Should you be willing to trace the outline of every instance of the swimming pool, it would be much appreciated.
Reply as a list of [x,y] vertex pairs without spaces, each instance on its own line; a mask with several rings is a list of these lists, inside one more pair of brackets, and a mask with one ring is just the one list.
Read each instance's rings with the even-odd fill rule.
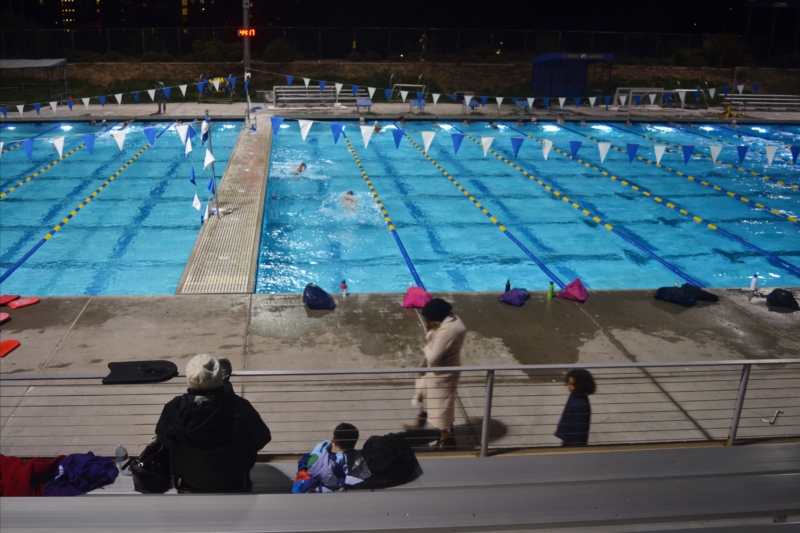
[[[800,166],[792,164],[788,144],[800,144],[800,130],[792,126],[743,126],[737,130],[722,125],[686,126],[604,124],[559,126],[555,125],[475,124],[415,122],[406,124],[397,149],[389,122],[365,149],[358,123],[345,123],[345,136],[335,143],[329,123],[315,123],[304,143],[297,122],[285,122],[273,142],[256,293],[297,293],[310,281],[335,292],[343,278],[352,292],[401,292],[414,281],[411,265],[428,291],[501,291],[507,279],[515,286],[545,291],[551,278],[566,283],[578,277],[592,289],[652,288],[692,280],[708,287],[742,287],[757,271],[764,286],[800,286],[800,225],[792,220],[800,214]],[[611,150],[601,164],[597,141],[609,142],[625,151]],[[356,211],[346,210],[341,195],[351,189],[357,200]],[[654,162],[653,144],[668,145],[659,168]],[[437,132],[426,154],[422,150],[424,130]],[[492,152],[484,157],[480,136],[493,136]],[[711,144],[723,147],[716,164],[707,157]],[[457,155],[454,151],[453,133],[466,133]],[[684,165],[682,146],[696,147],[688,165]],[[766,147],[778,147],[772,166],[767,166]],[[750,146],[742,165],[738,164],[737,146]],[[629,162],[628,144],[638,144],[638,159]],[[542,140],[554,143],[546,161],[542,155]],[[524,139],[515,157],[511,137]],[[293,171],[302,160],[309,168],[299,176]],[[384,221],[387,215],[407,256]],[[575,159],[570,156],[573,143],[580,142]],[[381,202],[373,200],[370,183]]]
[[[197,192],[205,207],[210,169],[203,171],[204,151],[197,136],[193,140],[194,150],[187,156],[172,123],[156,122],[136,122],[127,126],[111,122],[106,125],[93,126],[85,123],[53,124],[6,123],[0,129],[0,141],[6,143],[0,165],[0,191],[7,191],[29,176],[33,178],[0,199],[0,272],[7,272],[41,241],[44,236],[75,210],[74,216],[0,285],[0,292],[34,295],[113,295],[174,293],[200,228],[200,213],[191,206],[196,187],[188,180],[192,163],[196,172]],[[222,177],[242,123],[216,121],[212,126],[216,176]],[[35,138],[32,160],[12,141]],[[51,140],[65,136],[62,161],[47,167],[59,158]],[[155,126],[159,134],[154,146],[145,149],[149,142],[142,130]],[[82,134],[98,133],[91,155],[83,143]],[[109,131],[126,131],[123,151],[119,148]],[[111,176],[115,177],[94,197],[90,196]],[[75,209],[89,197],[94,199],[79,210]]]

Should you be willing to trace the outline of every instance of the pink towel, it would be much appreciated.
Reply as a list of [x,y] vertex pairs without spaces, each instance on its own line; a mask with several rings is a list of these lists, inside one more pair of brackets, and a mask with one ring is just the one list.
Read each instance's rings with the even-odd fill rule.
[[583,302],[588,298],[588,292],[579,279],[577,278],[567,285],[564,290],[558,293],[557,297]]
[[420,287],[410,287],[407,292],[402,305],[403,308],[423,308],[427,303],[433,299],[432,295]]

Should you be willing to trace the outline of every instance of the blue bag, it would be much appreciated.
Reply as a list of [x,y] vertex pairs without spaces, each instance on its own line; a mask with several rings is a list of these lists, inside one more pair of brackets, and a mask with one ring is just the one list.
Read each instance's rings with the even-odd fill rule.
[[523,305],[530,297],[529,293],[526,289],[522,288],[513,288],[498,297],[498,300],[508,304],[513,305],[519,307]]
[[310,309],[326,310],[335,309],[335,303],[333,297],[325,291],[313,283],[309,283],[305,288],[303,295],[303,303],[307,305]]

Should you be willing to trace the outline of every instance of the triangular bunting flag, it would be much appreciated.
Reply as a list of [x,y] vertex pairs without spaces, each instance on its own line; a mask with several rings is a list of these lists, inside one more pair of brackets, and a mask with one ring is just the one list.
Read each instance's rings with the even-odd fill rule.
[[405,102],[408,94],[408,91],[401,90],[400,93],[402,101]]
[[336,123],[331,123],[330,125],[334,140],[335,145],[338,141],[339,136],[342,134],[344,126],[342,124]]
[[766,155],[767,155],[768,165],[771,165],[775,154],[777,149],[777,146],[767,146],[765,147]]
[[542,142],[543,152],[543,157],[546,161],[548,158],[549,153],[553,145],[552,141],[546,139]]
[[209,149],[206,149],[206,153],[204,163],[203,169],[205,170],[209,165],[215,161],[215,159],[212,153]]
[[300,119],[302,120],[298,120],[302,140],[305,141],[313,123],[313,120],[304,120]]
[[685,91],[680,91],[678,94],[680,99],[682,103],[685,103],[686,93]]
[[23,113],[24,107],[24,103],[23,105],[16,105],[17,108],[21,116]]
[[701,92],[700,90],[696,90],[694,93],[695,100],[698,101],[699,101],[701,96]]
[[370,140],[374,132],[374,127],[365,125],[360,127],[362,136],[364,143],[364,147],[367,148]]
[[665,104],[669,103],[671,96],[671,94],[669,93],[663,93],[664,102]]
[[499,110],[501,106],[504,99],[504,97],[495,97],[497,103],[498,109]]
[[749,146],[736,146],[739,159],[739,165],[743,164],[743,162],[749,149]]
[[33,105],[35,110],[38,116],[40,113],[41,103],[34,103]]
[[374,87],[368,87],[368,90],[369,98],[372,99],[376,90],[376,88]]
[[201,217],[201,223],[203,223],[208,219],[210,218],[210,205],[208,202],[204,213]]
[[598,142],[598,147],[600,159],[602,164],[611,146],[611,142]]
[[428,152],[433,139],[435,135],[435,132],[431,131],[423,131],[422,134],[424,148],[425,152]]
[[87,148],[90,154],[93,154],[93,150],[94,142],[96,137],[95,134],[83,134],[82,137],[84,143]]
[[545,108],[549,108],[550,100],[550,98],[543,98]]
[[425,100],[425,96],[423,92],[416,92],[417,100],[421,100],[419,101]]
[[454,149],[454,153],[457,154],[460,147],[465,136],[464,134],[457,133],[451,135],[452,140]]
[[2,156],[2,151],[4,144],[3,142],[0,142],[0,159]]
[[796,146],[791,146],[790,149],[792,156],[793,165],[797,163],[798,155],[800,155],[800,145]]
[[148,127],[143,129],[143,132],[146,136],[151,146],[155,146],[156,137],[158,132],[158,128],[154,127]]
[[627,151],[629,159],[629,163],[633,163],[632,162],[636,156],[639,146],[639,144],[631,143],[627,143]]
[[589,97],[588,99],[590,103],[590,107],[594,107],[596,102],[597,97]]
[[63,157],[63,149],[65,137],[57,137],[53,139],[53,145],[57,151],[60,159]]
[[515,158],[516,157],[517,157],[520,149],[524,141],[524,138],[520,137],[511,137],[512,150],[513,150]]
[[739,84],[741,85],[737,85],[737,89],[739,94],[743,94],[743,92],[745,85],[743,84]]
[[134,98],[137,103],[140,103],[140,94],[139,92],[135,92],[134,94]]
[[623,107],[626,103],[627,99],[627,95],[620,95],[619,98],[621,107],[622,105]]
[[563,97],[559,97],[558,99],[560,107],[561,108],[563,108],[564,104],[566,100],[567,99]]
[[712,145],[709,147],[712,158],[713,163],[717,164],[717,160],[720,153],[722,149],[722,145]]
[[351,87],[353,96],[356,97],[357,97],[360,86],[356,85],[352,85]]
[[193,149],[191,140],[190,138],[186,140],[185,147],[185,156],[188,156],[189,153],[192,152]]
[[385,96],[385,98],[387,102],[391,100],[392,90],[390,89],[386,89],[384,90]]
[[112,139],[113,137],[117,143],[120,150],[122,151],[124,146],[125,136],[126,138],[126,131],[121,130],[111,132]]
[[335,88],[337,97],[339,95],[343,85],[342,83],[335,83]]
[[56,113],[56,110],[58,102],[56,101],[50,101],[49,104],[54,114]]
[[570,145],[571,155],[573,159],[575,159],[579,149],[583,142],[579,141],[570,141],[569,143]]
[[8,109],[7,106],[2,106],[1,105],[0,110],[2,113],[4,118],[6,118]]
[[653,105],[655,104],[656,94],[654,93],[649,93],[648,96],[650,100],[651,105]]
[[291,86],[294,79],[294,77],[289,75],[286,76],[287,86]]
[[215,176],[212,174],[209,179],[207,186],[208,191],[213,195],[217,194],[216,193],[216,183]]
[[202,94],[204,90],[205,84],[206,86],[205,82],[200,82],[195,84],[198,90],[198,92]]
[[195,185],[196,185],[196,178],[194,169],[193,164],[190,169],[190,174],[189,181]]
[[464,95],[464,104],[468,106],[471,101],[473,97],[472,95]]
[[579,107],[580,103],[582,99],[581,97],[575,97],[574,99],[575,107]]
[[202,122],[201,129],[201,142],[204,144],[210,137],[210,123],[208,119],[207,119]]
[[607,107],[609,106],[611,101],[611,97],[609,96],[605,96],[603,97],[606,108]]
[[220,83],[219,79],[215,78],[212,80],[212,84],[213,86],[215,91],[219,91],[219,87]]
[[29,140],[25,140],[20,143],[24,149],[24,150],[26,154],[30,161],[32,158],[32,152],[34,145],[34,141],[31,139],[27,139]]
[[171,90],[171,88],[169,87],[165,87],[163,90],[165,96],[168,100],[170,98]]
[[634,100],[635,106],[639,106],[640,104],[641,99],[641,95],[634,95]]
[[176,124],[175,127],[176,132],[177,132],[182,143],[185,143],[187,136],[189,125],[187,124]]
[[686,145],[682,146],[681,147],[681,151],[682,149],[685,164],[688,164],[688,160],[689,161],[694,150],[694,146]]
[[752,85],[753,92],[756,93],[758,92],[760,85],[758,82],[754,82]]
[[660,164],[660,162],[667,147],[666,145],[654,145],[654,149],[656,161],[656,164]]
[[187,86],[185,83],[184,85],[180,85],[179,88],[181,90],[182,96],[186,97],[185,96],[187,88]]
[[186,131],[186,138],[187,140],[197,136],[197,134],[194,128],[190,125],[189,125],[187,130]]
[[320,92],[323,92],[328,82],[320,80],[319,83],[319,88]]
[[486,136],[481,136],[481,144],[483,148],[484,157],[487,155],[491,145],[494,139],[494,137]]
[[528,97],[527,100],[530,110],[531,109],[533,108],[533,103],[534,105],[535,98],[531,97]]
[[480,99],[482,108],[483,106],[484,108],[488,100],[488,97],[484,96],[481,96]]
[[273,135],[274,136],[279,132],[281,125],[284,121],[284,117],[272,116],[270,118]]
[[202,207],[202,205],[200,201],[196,192],[195,192],[193,201],[192,205],[196,210],[200,211]]
[[304,83],[306,88],[308,88],[310,81],[310,79],[308,78],[303,78]]
[[434,105],[435,104],[437,104],[439,99],[440,95],[439,93],[433,93],[432,96]]
[[399,148],[399,145],[404,135],[404,130],[395,128],[391,130],[393,135],[396,147],[396,149]]
[[71,112],[73,109],[73,100],[71,97],[67,99],[67,104]]
[[86,108],[88,109],[89,107],[90,98],[82,98],[82,101]]
[[729,93],[730,89],[730,87],[723,87],[723,93],[725,97],[727,97]]
[[147,92],[151,99],[151,101],[154,101],[155,99],[155,89],[148,89]]
[[122,98],[123,94],[121,93],[117,93],[114,95],[116,100],[118,101],[118,105],[121,105],[122,101]]
[[98,100],[100,101],[101,107],[104,107],[106,100],[106,96],[102,95],[103,96],[98,96]]
[[712,100],[715,96],[716,88],[710,88],[709,90],[709,94]]

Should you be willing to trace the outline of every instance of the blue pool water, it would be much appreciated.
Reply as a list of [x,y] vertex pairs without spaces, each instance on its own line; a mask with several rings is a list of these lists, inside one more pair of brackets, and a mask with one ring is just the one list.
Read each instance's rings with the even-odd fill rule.
[[[763,286],[800,286],[800,225],[786,218],[800,215],[800,192],[787,184],[800,184],[800,165],[792,165],[789,144],[800,145],[800,129],[792,126],[742,126],[738,131],[715,125],[680,129],[657,125],[532,126],[504,123],[496,130],[483,123],[472,125],[416,122],[405,125],[405,133],[422,146],[422,131],[437,132],[428,152],[431,158],[465,188],[520,244],[513,242],[405,137],[396,150],[390,128],[374,136],[366,149],[357,123],[346,123],[345,130],[423,284],[431,291],[500,291],[508,278],[514,286],[544,291],[550,279],[529,255],[534,256],[564,284],[579,277],[590,289],[650,288],[685,282],[680,273],[709,287],[743,287],[757,271]],[[294,293],[311,281],[333,292],[345,278],[351,292],[403,292],[414,278],[343,137],[335,145],[329,123],[315,123],[304,143],[296,121],[286,122],[274,138],[256,293]],[[681,176],[611,149],[601,165],[596,142],[587,135],[625,149],[628,143],[639,144],[638,154],[652,160],[654,142],[675,144],[660,162],[686,175]],[[481,135],[495,137],[491,148],[563,195],[558,197],[490,153],[485,158],[481,147],[466,137],[455,155],[451,135],[460,131],[480,140]],[[575,161],[553,149],[544,161],[541,144],[525,136],[551,140],[556,148],[570,153],[570,141],[582,141],[577,156],[590,165]],[[356,212],[346,210],[340,196],[351,189],[358,200]],[[716,165],[704,157],[715,143],[724,146]],[[752,200],[748,204],[712,187],[699,184],[700,179]],[[684,166],[681,145],[695,145],[696,155]],[[751,146],[740,171],[736,149],[737,145]],[[765,148],[770,145],[779,147],[772,165],[767,167]],[[602,225],[572,206],[573,201],[602,220]],[[525,138],[515,158],[510,137]],[[784,213],[779,217],[755,206],[755,201]],[[299,176],[292,171],[302,160],[310,166]],[[678,212],[681,208],[705,221],[700,224]],[[605,229],[606,222],[618,232]]]
[[[203,171],[204,150],[196,136],[193,140],[194,151],[186,159],[181,141],[170,123],[135,122],[125,128],[126,136],[122,152],[108,132],[98,135],[92,155],[83,147],[0,200],[0,273],[5,273],[88,196],[149,143],[142,129],[155,126],[162,135],[73,218],[0,285],[0,292],[41,295],[174,294],[200,227],[200,214],[191,206],[195,188],[188,179],[192,161],[197,175],[197,191],[205,206],[210,169]],[[8,150],[13,141],[36,137],[31,161],[20,146],[3,154],[0,164],[0,193],[59,158],[51,139],[65,135],[64,154],[82,144],[81,134],[122,128],[121,124],[110,123],[106,126],[72,123],[68,124],[6,124],[0,127],[0,139]],[[240,123],[217,122],[212,125],[216,175],[222,176],[239,133]]]

